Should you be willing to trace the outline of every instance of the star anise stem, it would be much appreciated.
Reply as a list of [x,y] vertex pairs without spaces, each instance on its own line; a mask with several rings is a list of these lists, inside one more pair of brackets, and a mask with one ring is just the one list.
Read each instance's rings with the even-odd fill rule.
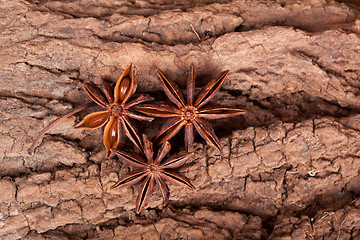
[[28,150],[29,155],[33,154],[35,148],[37,143],[43,136],[46,132],[64,119],[73,115],[83,110],[96,105],[94,102],[90,102],[79,106],[75,108],[67,113],[61,116],[60,116],[54,120],[41,131],[34,139],[32,144]]

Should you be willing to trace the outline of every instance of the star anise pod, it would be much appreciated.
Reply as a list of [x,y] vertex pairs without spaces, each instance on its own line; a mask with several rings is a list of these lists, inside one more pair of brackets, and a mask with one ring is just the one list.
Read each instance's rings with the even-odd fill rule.
[[[95,129],[104,126],[106,123],[103,139],[107,151],[106,158],[110,157],[111,153],[110,149],[118,146],[122,132],[124,131],[126,135],[139,149],[143,149],[141,139],[129,119],[129,117],[134,119],[152,121],[153,118],[140,115],[130,111],[130,108],[140,103],[153,100],[153,98],[147,95],[141,95],[137,98],[127,102],[131,95],[135,92],[137,84],[132,65],[131,63],[122,74],[118,80],[114,88],[106,81],[102,79],[102,83],[103,91],[94,84],[86,83],[81,83],[83,88],[94,102],[104,108],[105,108],[105,111],[94,112],[86,116],[81,122],[74,126],[76,128]],[[41,132],[35,140],[33,144],[29,149],[30,155],[33,151],[37,140],[48,130],[55,124],[64,118],[72,115],[92,105],[94,103],[89,103],[80,106],[68,113],[60,117],[55,120]]]
[[177,85],[173,82],[167,79],[159,69],[156,70],[160,81],[167,96],[173,104],[164,103],[156,104],[148,104],[140,105],[135,108],[138,111],[151,116],[160,117],[171,117],[164,125],[155,139],[155,144],[160,144],[170,139],[185,125],[185,148],[191,152],[194,138],[193,131],[194,126],[197,131],[206,141],[210,146],[216,148],[221,152],[221,144],[209,122],[204,119],[216,119],[233,116],[245,113],[246,111],[242,109],[225,107],[220,105],[208,104],[208,102],[212,99],[223,83],[229,71],[227,70],[223,72],[215,79],[214,79],[201,89],[194,101],[195,83],[194,63],[192,63],[187,73],[187,94],[186,102],[183,94]]
[[134,185],[143,180],[136,202],[136,212],[139,213],[148,203],[153,193],[155,184],[159,186],[163,199],[164,206],[168,203],[169,197],[169,190],[165,180],[176,185],[182,186],[186,188],[193,189],[194,187],[188,179],[172,169],[178,168],[184,164],[191,156],[193,154],[186,152],[180,152],[171,156],[168,158],[164,159],[167,154],[170,150],[171,146],[169,142],[165,141],[161,147],[155,159],[153,159],[153,145],[144,134],[143,136],[143,150],[145,157],[134,153],[130,153],[113,149],[110,150],[117,155],[122,160],[128,163],[128,164],[136,169],[124,176],[120,178],[118,182],[111,187],[111,189],[117,188],[121,188]]

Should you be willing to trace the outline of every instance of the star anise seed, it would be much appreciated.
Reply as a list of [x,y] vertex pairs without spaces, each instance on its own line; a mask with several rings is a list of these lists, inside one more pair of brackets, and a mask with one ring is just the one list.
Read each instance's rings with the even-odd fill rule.
[[223,83],[229,71],[227,70],[221,73],[217,78],[210,81],[207,85],[203,87],[194,100],[195,84],[194,64],[192,63],[188,72],[187,73],[187,79],[186,102],[181,90],[179,88],[175,83],[167,79],[161,71],[157,69],[158,78],[162,85],[167,96],[173,104],[165,103],[144,104],[135,107],[136,110],[148,115],[158,117],[166,117],[170,118],[164,125],[155,139],[155,144],[160,144],[167,140],[171,139],[174,135],[178,133],[181,128],[185,126],[185,146],[188,151],[192,151],[192,147],[194,138],[193,131],[194,126],[197,131],[206,141],[210,146],[216,148],[221,152],[222,150],[221,144],[209,122],[204,119],[216,119],[244,114],[246,110],[235,108],[231,108],[213,104],[207,104],[212,99]]
[[[131,63],[119,78],[114,88],[106,81],[102,79],[102,83],[103,91],[94,84],[86,83],[81,83],[83,88],[94,102],[104,108],[105,111],[95,112],[88,115],[79,123],[74,126],[75,128],[94,129],[105,126],[103,141],[107,152],[105,157],[109,158],[111,154],[110,149],[118,146],[123,130],[126,135],[139,149],[143,148],[141,140],[136,130],[128,118],[134,118],[140,120],[152,121],[153,118],[140,115],[130,111],[130,109],[140,103],[153,100],[152,96],[146,95],[141,95],[135,99],[127,102],[131,95],[135,92],[137,84],[132,65]],[[33,144],[29,149],[30,154],[33,152],[36,142],[42,135],[59,121],[93,105],[93,103],[87,103],[76,108],[70,112],[58,118],[51,123],[38,135]]]
[[165,141],[161,147],[155,159],[153,157],[153,145],[144,134],[143,137],[143,150],[145,157],[134,153],[130,153],[113,149],[110,150],[117,155],[119,159],[124,161],[136,169],[124,176],[120,178],[118,182],[111,187],[111,189],[117,188],[121,188],[134,185],[143,180],[136,202],[136,212],[139,213],[148,203],[153,193],[155,184],[159,186],[164,202],[163,203],[164,207],[168,203],[169,197],[169,190],[165,180],[176,185],[182,186],[186,188],[193,189],[194,187],[188,179],[175,171],[173,169],[180,167],[190,158],[192,154],[187,152],[180,152],[165,159],[165,157],[170,150],[171,146],[169,142]]

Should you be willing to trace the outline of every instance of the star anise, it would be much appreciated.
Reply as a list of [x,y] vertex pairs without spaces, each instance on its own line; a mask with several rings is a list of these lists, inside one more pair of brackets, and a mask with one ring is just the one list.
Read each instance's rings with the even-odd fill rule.
[[193,131],[194,126],[199,134],[203,137],[210,146],[216,148],[221,152],[221,144],[209,122],[204,119],[216,119],[233,116],[245,113],[246,111],[242,109],[225,107],[207,103],[212,99],[223,83],[229,71],[227,70],[221,73],[217,78],[210,81],[207,85],[202,88],[194,100],[195,84],[194,64],[192,63],[187,73],[187,97],[185,102],[183,94],[177,85],[173,82],[167,79],[159,69],[156,70],[160,81],[167,96],[174,105],[166,103],[154,104],[146,104],[135,107],[136,110],[151,116],[160,117],[171,117],[164,125],[155,139],[155,144],[160,144],[170,139],[185,125],[185,148],[191,152],[194,138]]
[[[106,158],[110,157],[111,154],[110,149],[118,146],[122,132],[124,131],[126,135],[139,149],[143,149],[141,139],[129,119],[129,117],[134,119],[152,121],[154,118],[139,115],[129,110],[132,107],[140,103],[153,100],[153,98],[147,95],[141,95],[137,98],[127,102],[131,95],[135,92],[137,84],[132,65],[131,63],[122,74],[118,80],[114,89],[107,81],[102,79],[102,83],[103,91],[94,84],[86,83],[81,83],[82,86],[94,102],[104,108],[105,108],[105,111],[94,112],[86,116],[81,122],[74,126],[76,128],[95,129],[104,126],[106,123],[103,139],[107,151]],[[35,140],[33,144],[29,149],[29,153],[32,153],[38,139],[55,124],[65,117],[70,116],[92,105],[92,103],[88,103],[80,106],[68,113],[60,117],[55,120],[41,132]]]
[[165,141],[161,147],[155,159],[153,159],[153,145],[144,134],[143,137],[143,150],[145,157],[139,155],[134,153],[130,153],[113,149],[110,150],[117,155],[119,159],[123,160],[136,169],[124,176],[115,184],[110,189],[121,188],[134,185],[143,180],[136,202],[136,212],[139,213],[148,203],[153,193],[155,184],[159,186],[163,199],[163,203],[164,207],[168,203],[169,197],[169,190],[165,180],[176,185],[182,186],[186,188],[193,189],[194,187],[188,179],[172,169],[182,166],[191,156],[191,153],[185,152],[180,152],[165,159],[164,158],[170,150],[171,146],[169,142]]

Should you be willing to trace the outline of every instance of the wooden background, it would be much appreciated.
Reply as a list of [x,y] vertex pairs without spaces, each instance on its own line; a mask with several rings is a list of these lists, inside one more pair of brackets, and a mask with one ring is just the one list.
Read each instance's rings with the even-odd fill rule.
[[[0,239],[243,239],[359,239],[360,213],[360,114],[360,69],[360,22],[358,9],[334,1],[310,0],[247,1],[243,0],[197,1],[178,0],[118,1],[84,0],[80,1],[22,0],[0,0],[0,190]],[[201,87],[225,69],[231,70],[215,101],[228,106],[245,108],[248,112],[242,116],[212,122],[224,148],[223,156],[208,147],[200,137],[195,138],[195,157],[181,169],[197,188],[192,192],[172,185],[169,205],[163,208],[160,193],[156,191],[147,209],[136,215],[134,210],[138,187],[116,190],[108,189],[118,178],[129,171],[129,167],[115,158],[106,159],[102,140],[102,130],[76,130],[72,128],[86,113],[67,119],[50,131],[36,149],[35,155],[29,156],[27,150],[37,133],[52,120],[74,107],[90,101],[78,82],[93,82],[99,84],[102,77],[114,82],[131,61],[135,66],[139,93],[148,93],[153,96],[164,98],[163,92],[156,78],[155,69],[159,68],[184,89],[186,71],[192,61],[196,67],[196,86]],[[153,138],[163,122],[157,118],[153,123],[135,122],[136,127]],[[183,144],[181,136],[171,141],[173,151],[182,150]],[[119,148],[134,148],[125,137]]]

